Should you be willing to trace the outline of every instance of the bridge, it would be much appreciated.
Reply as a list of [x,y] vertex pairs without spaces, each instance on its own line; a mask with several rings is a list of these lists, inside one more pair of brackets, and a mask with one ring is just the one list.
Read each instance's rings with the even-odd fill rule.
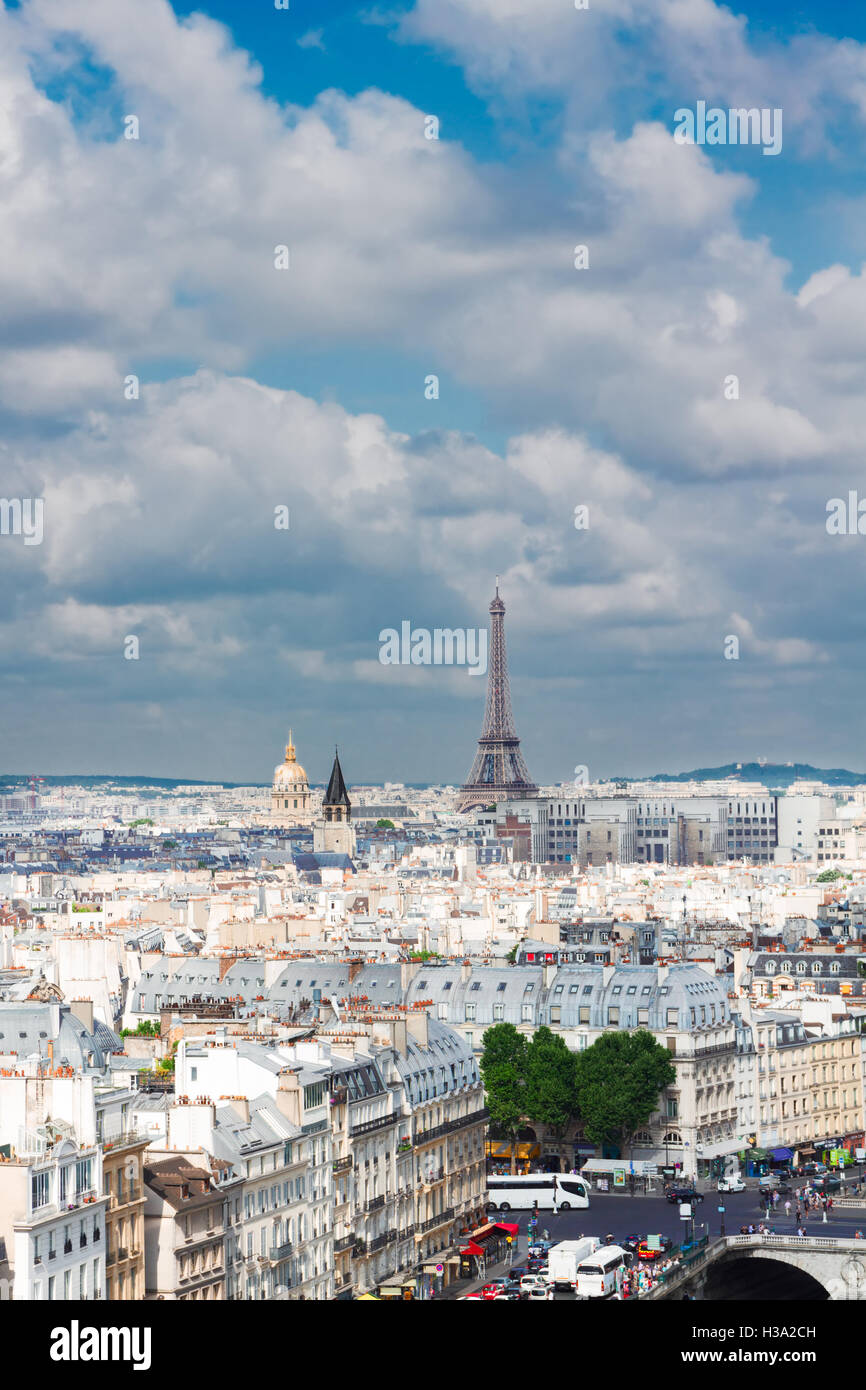
[[[683,1298],[689,1296],[711,1300],[735,1296],[724,1291],[749,1274],[748,1262],[763,1261],[798,1271],[804,1276],[802,1298],[866,1301],[866,1239],[757,1234],[722,1236],[673,1268],[664,1280],[641,1296],[641,1301]],[[753,1265],[751,1275],[767,1276],[762,1282],[769,1284],[772,1279],[772,1268],[761,1269]],[[807,1291],[810,1283],[815,1287],[812,1295]]]

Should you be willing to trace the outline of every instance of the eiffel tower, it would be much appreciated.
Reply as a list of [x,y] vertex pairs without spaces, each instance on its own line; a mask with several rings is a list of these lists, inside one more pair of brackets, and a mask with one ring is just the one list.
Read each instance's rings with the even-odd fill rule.
[[458,810],[463,811],[478,805],[487,805],[498,801],[530,798],[537,795],[538,789],[532,782],[521,752],[512,712],[504,628],[505,605],[499,595],[499,579],[497,575],[495,595],[489,607],[490,616],[489,663],[485,715],[477,752],[466,782],[461,788],[457,801]]

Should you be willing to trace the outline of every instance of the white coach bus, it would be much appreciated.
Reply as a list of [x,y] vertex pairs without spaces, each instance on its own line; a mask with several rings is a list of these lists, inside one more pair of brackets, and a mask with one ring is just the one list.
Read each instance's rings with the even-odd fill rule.
[[587,1182],[575,1174],[534,1173],[523,1175],[489,1175],[487,1179],[487,1209],[502,1211],[532,1209],[537,1202],[539,1210],[565,1210],[589,1207],[589,1190]]

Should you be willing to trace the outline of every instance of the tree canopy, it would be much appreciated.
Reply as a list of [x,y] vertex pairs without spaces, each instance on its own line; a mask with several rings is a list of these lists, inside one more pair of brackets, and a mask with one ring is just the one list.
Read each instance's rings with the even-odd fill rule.
[[577,1101],[586,1136],[595,1144],[617,1143],[623,1151],[630,1146],[635,1132],[644,1127],[657,1107],[661,1091],[675,1081],[676,1073],[668,1050],[657,1043],[649,1031],[641,1030],[633,1032],[606,1032],[593,1045],[577,1055],[576,1082]]
[[526,1110],[526,1080],[527,1040],[512,1024],[500,1023],[486,1030],[483,1036],[483,1050],[480,1062],[480,1071],[485,1090],[491,1125],[509,1138],[512,1146],[512,1172],[516,1161],[516,1137]]
[[577,1111],[576,1075],[577,1055],[570,1051],[562,1037],[554,1034],[548,1027],[542,1026],[534,1033],[526,1052],[525,1112],[531,1120],[542,1123],[552,1130],[561,1134]]

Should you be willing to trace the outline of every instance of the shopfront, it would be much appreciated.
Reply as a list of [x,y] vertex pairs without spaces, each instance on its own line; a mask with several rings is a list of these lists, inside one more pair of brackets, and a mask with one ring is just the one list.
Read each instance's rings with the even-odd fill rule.
[[460,1278],[471,1279],[482,1277],[491,1265],[505,1259],[509,1246],[508,1238],[510,1234],[515,1240],[519,1227],[510,1223],[488,1223],[470,1234],[464,1246],[460,1248]]

